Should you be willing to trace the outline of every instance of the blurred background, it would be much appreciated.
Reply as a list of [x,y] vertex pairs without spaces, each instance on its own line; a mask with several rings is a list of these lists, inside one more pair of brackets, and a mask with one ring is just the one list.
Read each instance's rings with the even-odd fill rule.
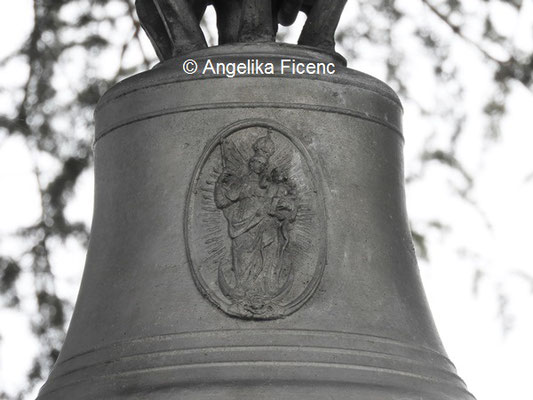
[[[404,105],[405,157],[407,206],[425,288],[441,337],[460,374],[478,400],[533,400],[533,238],[533,136],[531,119],[533,112],[533,0],[349,0],[337,34],[337,51],[347,57],[349,66],[382,79],[398,92]],[[132,0],[2,0],[0,10],[0,399],[33,399],[59,353],[79,287],[90,230],[93,196],[93,110],[100,96],[114,83],[156,64],[156,56],[138,22]],[[211,9],[201,22],[209,42],[216,45],[215,16]],[[277,38],[294,43],[305,18],[302,14],[294,26],[280,31]]]

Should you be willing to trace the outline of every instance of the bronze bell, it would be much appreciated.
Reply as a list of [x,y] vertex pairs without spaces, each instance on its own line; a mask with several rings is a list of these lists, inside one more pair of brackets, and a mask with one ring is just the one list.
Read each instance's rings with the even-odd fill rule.
[[[122,81],[103,96],[96,110],[95,169],[95,208],[91,239],[81,288],[64,348],[38,399],[198,399],[473,400],[441,345],[422,287],[405,210],[402,156],[402,107],[396,94],[381,81],[345,67],[340,57],[320,47],[250,42],[194,50],[171,56],[153,69]],[[227,68],[242,62],[251,69],[230,79]],[[187,60],[195,60],[197,72],[185,71]],[[304,64],[305,74],[289,69]],[[309,73],[311,64],[325,73]],[[272,64],[272,73],[264,72]]]

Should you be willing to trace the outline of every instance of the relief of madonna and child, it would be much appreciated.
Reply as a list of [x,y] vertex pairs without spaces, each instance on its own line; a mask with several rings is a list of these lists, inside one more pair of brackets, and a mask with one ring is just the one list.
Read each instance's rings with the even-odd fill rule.
[[291,240],[291,226],[294,222],[298,213],[297,201],[298,195],[296,186],[289,177],[288,171],[281,166],[271,165],[271,158],[277,149],[269,133],[255,140],[252,146],[253,154],[246,160],[232,141],[221,142],[223,169],[216,181],[214,191],[214,199],[216,207],[221,210],[227,222],[227,231],[231,241],[231,285],[220,267],[219,271],[219,284],[223,294],[251,312],[259,313],[275,306],[275,298],[290,290],[293,277],[292,263],[284,256]]

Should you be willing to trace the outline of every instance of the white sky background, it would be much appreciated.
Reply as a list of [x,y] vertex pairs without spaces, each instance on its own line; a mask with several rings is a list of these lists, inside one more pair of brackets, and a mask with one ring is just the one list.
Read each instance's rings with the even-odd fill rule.
[[[478,400],[533,400],[533,352],[533,287],[518,276],[521,271],[533,274],[533,138],[532,131],[533,94],[517,84],[513,89],[508,114],[504,121],[502,139],[484,152],[479,133],[483,128],[482,119],[470,118],[467,128],[472,134],[463,136],[460,156],[475,179],[474,199],[479,205],[485,216],[455,199],[447,182],[455,178],[438,168],[430,168],[423,180],[408,187],[407,198],[408,211],[412,221],[443,219],[453,227],[447,236],[434,231],[429,231],[430,264],[421,263],[421,270],[428,298],[444,344],[459,373]],[[17,253],[17,243],[5,239],[5,235],[34,222],[39,213],[39,203],[31,156],[22,139],[0,137],[0,204],[0,251]],[[23,386],[37,345],[30,332],[27,318],[14,310],[0,310],[0,386],[9,392]],[[485,66],[487,62],[468,45],[459,43],[453,47],[452,56],[462,61],[461,78],[467,85],[463,101],[469,115],[478,115],[488,97],[491,77]],[[18,48],[32,27],[31,0],[2,0],[0,4],[0,58]],[[75,299],[84,262],[84,252],[74,243],[68,242],[55,252],[55,272],[58,277],[59,295]],[[405,104],[404,128],[406,141],[405,162],[407,171],[416,167],[418,155],[428,128],[414,107]],[[493,11],[498,15],[497,28],[504,32],[513,32],[525,50],[533,49],[533,0],[525,3],[529,10],[523,20],[515,21],[504,6]],[[410,73],[405,83],[421,102],[436,102],[435,88],[425,78],[423,60],[418,58],[417,48],[408,53]],[[92,170],[83,175],[67,213],[89,222],[92,214]],[[376,54],[369,49],[367,58],[364,54],[350,66],[385,80],[385,72],[376,68]],[[17,87],[27,72],[16,63],[0,76],[0,87]],[[508,308],[514,327],[504,336],[498,312],[500,306],[498,293],[504,293],[509,299]],[[420,18],[429,19],[433,17],[416,0],[401,1],[405,12]],[[472,287],[477,267],[483,271],[477,296],[473,294]],[[357,7],[350,7],[340,23],[349,24]],[[9,107],[10,99],[0,94],[0,108]],[[116,64],[116,59],[102,59],[102,63]],[[459,255],[457,249],[468,249],[468,254]],[[46,160],[39,160],[41,167],[47,167]],[[484,220],[490,221],[490,230]]]

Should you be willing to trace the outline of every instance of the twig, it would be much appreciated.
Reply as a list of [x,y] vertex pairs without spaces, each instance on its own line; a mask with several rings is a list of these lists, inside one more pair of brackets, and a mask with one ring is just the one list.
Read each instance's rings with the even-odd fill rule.
[[133,5],[129,0],[125,0],[127,4],[128,13],[134,25],[135,29],[133,37],[137,42],[140,50],[143,57],[143,62],[146,68],[150,68],[150,61],[144,50],[140,37],[141,26],[139,22],[135,16],[135,9]]
[[[468,43],[474,47],[485,56],[485,57],[499,65],[502,68],[506,68],[510,64],[515,64],[519,62],[511,55],[508,55],[508,60],[506,61],[501,60],[493,56],[478,43],[472,39],[465,35],[460,26],[450,21],[449,17],[440,11],[428,0],[419,0],[424,4],[442,21],[452,30],[452,32]],[[530,91],[533,91],[526,83],[515,77],[512,77],[516,80],[521,83],[524,87]]]

